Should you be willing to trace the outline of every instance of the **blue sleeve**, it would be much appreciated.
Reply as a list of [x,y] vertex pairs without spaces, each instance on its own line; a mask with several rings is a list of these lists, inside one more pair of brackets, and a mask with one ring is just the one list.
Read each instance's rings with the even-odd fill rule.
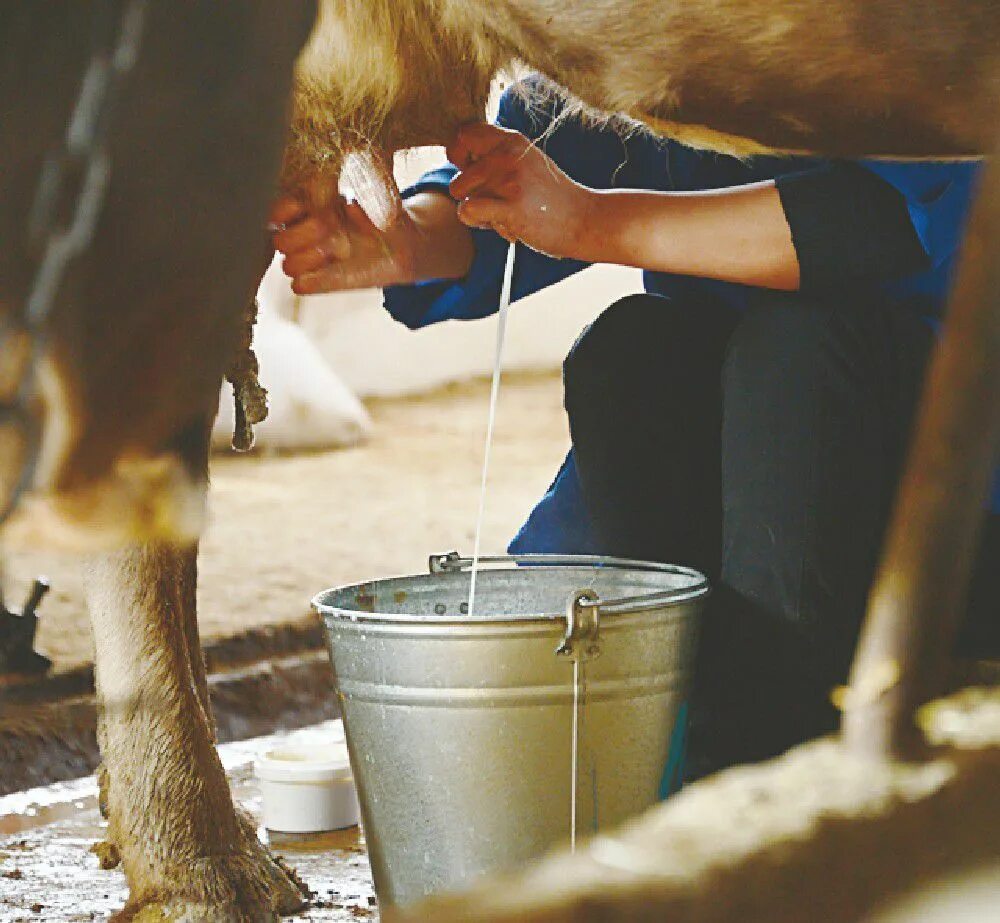
[[[384,291],[384,304],[390,315],[413,330],[447,319],[478,319],[496,312],[508,243],[493,231],[474,229],[472,233],[475,251],[473,262],[466,276],[458,280],[432,280],[411,285],[387,287]],[[551,258],[520,244],[517,249],[512,286],[512,300],[517,300],[566,278],[589,265],[581,261]],[[554,105],[529,106],[530,83],[526,92],[506,91],[501,100],[496,124],[520,131],[530,138],[537,139],[550,128],[558,110]],[[556,127],[547,137],[546,150],[561,166],[581,181],[592,180],[602,172],[591,156],[582,158],[586,179],[580,179],[580,169],[573,169],[573,151],[579,148],[579,137],[585,129],[577,123],[567,122]],[[426,191],[447,192],[449,183],[458,170],[453,165],[447,164],[426,174],[413,186],[403,192],[404,198]],[[616,163],[603,163],[604,171],[609,177]]]
[[968,161],[948,163],[879,161],[869,160],[860,162],[862,166],[874,173],[897,189],[904,198],[915,231],[932,267],[941,267],[955,255],[961,240],[981,165],[980,161]]
[[850,161],[833,161],[808,169],[778,176],[776,185],[798,259],[801,291],[831,292],[855,284],[864,286],[879,285],[927,272],[930,262],[916,233],[905,199],[895,187],[870,170]]

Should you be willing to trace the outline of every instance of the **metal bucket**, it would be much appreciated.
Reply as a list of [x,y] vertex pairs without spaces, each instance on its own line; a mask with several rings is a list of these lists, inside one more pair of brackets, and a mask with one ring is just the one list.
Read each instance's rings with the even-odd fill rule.
[[[360,803],[376,890],[383,905],[408,903],[438,891],[457,888],[484,873],[506,869],[534,858],[571,837],[571,801],[580,836],[617,824],[656,802],[672,735],[693,665],[698,614],[709,589],[701,573],[680,567],[600,557],[535,555],[480,559],[474,615],[467,615],[470,561],[455,554],[431,557],[431,573],[325,590],[312,601],[324,620]],[[578,703],[574,709],[574,672],[580,675]],[[575,795],[570,791],[574,757],[578,775]],[[573,746],[574,713],[578,722],[577,747]]]

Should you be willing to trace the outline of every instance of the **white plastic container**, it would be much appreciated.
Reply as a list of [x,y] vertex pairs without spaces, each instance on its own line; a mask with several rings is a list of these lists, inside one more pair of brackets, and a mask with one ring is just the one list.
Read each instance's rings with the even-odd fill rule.
[[306,745],[290,741],[263,754],[256,760],[255,771],[260,784],[263,809],[263,824],[267,829],[279,832],[300,833],[328,831],[350,827],[359,824],[360,810],[345,744],[340,742]]

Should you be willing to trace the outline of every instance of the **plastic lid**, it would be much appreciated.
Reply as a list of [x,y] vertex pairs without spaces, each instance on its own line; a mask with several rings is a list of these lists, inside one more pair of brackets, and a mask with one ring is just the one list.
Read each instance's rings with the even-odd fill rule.
[[322,783],[345,780],[350,780],[352,776],[346,744],[338,743],[316,746],[303,746],[290,742],[263,753],[255,762],[255,771],[258,778],[271,782],[306,783]]
[[345,743],[346,737],[342,719],[335,719],[310,727],[300,729],[293,731],[276,743],[277,748],[283,749],[289,745],[299,748],[323,748],[331,744]]

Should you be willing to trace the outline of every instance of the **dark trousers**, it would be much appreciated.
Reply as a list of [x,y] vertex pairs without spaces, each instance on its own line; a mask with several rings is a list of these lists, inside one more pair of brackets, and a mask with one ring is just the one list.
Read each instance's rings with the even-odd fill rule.
[[[565,362],[565,401],[583,494],[602,548],[609,554],[692,565],[712,577],[715,588],[703,626],[691,708],[688,778],[736,763],[764,759],[837,726],[838,717],[828,698],[833,687],[845,681],[905,452],[933,334],[918,317],[875,304],[847,304],[761,290],[746,313],[707,299],[681,302],[652,295],[630,296],[611,306],[583,334]],[[960,645],[967,654],[989,656],[1000,650],[1000,526],[990,517]]]

